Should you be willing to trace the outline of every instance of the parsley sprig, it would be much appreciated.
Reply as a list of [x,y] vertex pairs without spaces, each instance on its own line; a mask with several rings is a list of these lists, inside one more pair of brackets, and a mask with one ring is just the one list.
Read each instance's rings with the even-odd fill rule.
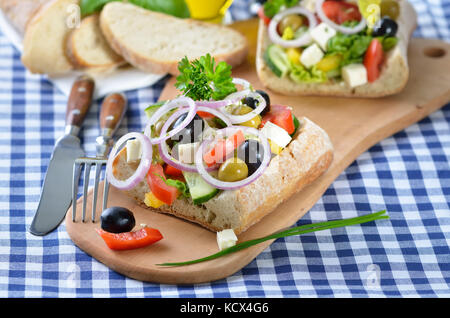
[[219,100],[236,91],[236,88],[232,81],[231,72],[231,66],[223,61],[220,62],[216,65],[215,59],[214,60],[209,53],[191,62],[185,57],[179,62],[178,67],[180,74],[177,78],[175,86],[187,96],[195,100]]

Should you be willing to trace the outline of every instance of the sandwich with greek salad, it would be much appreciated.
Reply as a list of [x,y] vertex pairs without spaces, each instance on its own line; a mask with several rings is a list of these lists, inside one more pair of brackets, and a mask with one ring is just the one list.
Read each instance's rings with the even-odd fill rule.
[[210,230],[218,232],[230,228],[238,235],[272,211],[282,202],[312,182],[327,170],[333,159],[333,147],[326,132],[306,117],[296,117],[289,105],[279,105],[272,103],[268,94],[261,90],[255,90],[248,81],[231,77],[231,67],[223,61],[217,64],[209,54],[191,62],[185,57],[179,64],[180,74],[177,78],[176,86],[181,93],[178,97],[149,106],[145,111],[148,121],[144,131],[128,133],[118,140],[109,157],[107,167],[107,179],[111,185],[125,192],[143,206],[157,212],[166,213],[201,225]]
[[379,97],[395,94],[401,91],[407,83],[409,74],[407,55],[408,40],[416,26],[416,14],[412,6],[405,0],[268,0],[259,10],[260,23],[258,37],[257,60],[256,64],[258,76],[263,84],[274,91],[289,95],[312,95],[358,97]]

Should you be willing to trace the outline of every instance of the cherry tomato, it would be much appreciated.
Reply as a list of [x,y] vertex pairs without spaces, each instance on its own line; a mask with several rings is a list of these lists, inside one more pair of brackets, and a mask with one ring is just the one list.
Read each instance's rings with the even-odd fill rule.
[[222,139],[216,142],[212,149],[203,154],[203,159],[208,167],[212,166],[219,163],[223,163],[227,156],[231,153],[245,141],[244,133],[240,130],[237,130],[234,134],[224,139]]
[[279,105],[271,105],[271,111],[262,118],[262,122],[261,126],[264,127],[265,123],[269,121],[278,126],[286,130],[291,135],[295,130],[292,114],[291,110],[287,106]]
[[167,185],[164,181],[166,179],[164,174],[163,167],[159,164],[152,164],[147,175],[147,181],[150,189],[153,194],[161,201],[169,205],[170,205],[174,202],[178,195],[178,189],[175,187]]
[[373,39],[370,44],[365,54],[363,63],[367,71],[367,77],[369,82],[373,82],[379,77],[380,73],[381,66],[383,61],[383,50],[381,42],[377,39]]
[[258,15],[260,19],[262,19],[265,25],[269,25],[269,24],[271,20],[270,18],[265,15],[263,6],[262,5],[258,11]]
[[139,230],[131,232],[113,233],[108,232],[101,229],[96,229],[97,232],[102,238],[110,249],[115,250],[127,250],[139,248],[147,246],[156,242],[162,239],[163,237],[159,230],[147,227],[145,227]]
[[322,7],[323,11],[328,18],[337,24],[341,24],[347,21],[360,21],[362,18],[357,5],[349,3],[342,1],[325,1]]

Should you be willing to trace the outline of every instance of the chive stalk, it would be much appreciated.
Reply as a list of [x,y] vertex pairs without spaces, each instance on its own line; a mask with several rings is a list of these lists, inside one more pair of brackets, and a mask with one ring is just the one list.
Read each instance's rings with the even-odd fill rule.
[[336,220],[303,225],[273,233],[267,236],[242,242],[211,255],[198,259],[188,261],[168,263],[156,264],[159,266],[165,266],[170,267],[190,265],[214,259],[236,252],[261,243],[270,240],[291,236],[304,234],[319,231],[341,227],[366,223],[383,219],[389,219],[389,215],[386,215],[386,209],[378,212],[358,217],[341,220]]

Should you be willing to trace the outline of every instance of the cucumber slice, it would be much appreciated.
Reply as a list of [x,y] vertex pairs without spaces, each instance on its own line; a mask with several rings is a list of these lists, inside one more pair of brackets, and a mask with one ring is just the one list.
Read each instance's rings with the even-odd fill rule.
[[290,68],[290,64],[287,55],[283,49],[277,45],[271,44],[266,50],[264,55],[264,59],[268,66],[273,71],[276,76],[280,77],[284,77],[289,72]]
[[194,204],[199,205],[207,201],[216,195],[220,191],[210,185],[202,178],[200,174],[193,172],[185,172],[184,170],[183,175],[189,188],[189,191]]

